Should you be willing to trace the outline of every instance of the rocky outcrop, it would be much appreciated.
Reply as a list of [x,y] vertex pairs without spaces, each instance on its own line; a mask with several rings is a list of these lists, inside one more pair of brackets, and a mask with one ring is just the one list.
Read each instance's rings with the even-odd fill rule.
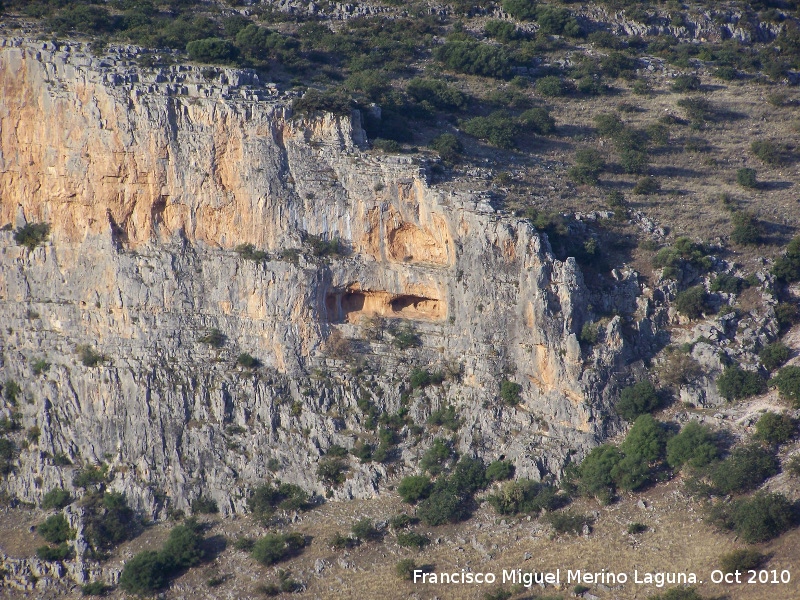
[[[547,242],[528,222],[497,215],[480,196],[432,188],[420,159],[367,152],[358,118],[293,115],[290,100],[249,73],[181,67],[148,71],[135,65],[135,49],[116,48],[105,58],[91,57],[84,48],[6,39],[0,51],[0,223],[48,222],[52,228],[48,241],[32,250],[16,244],[11,230],[0,231],[0,340],[2,379],[20,382],[24,392],[3,414],[17,417],[23,429],[12,435],[21,447],[25,430],[38,427],[1,488],[24,501],[36,502],[53,487],[72,487],[73,470],[83,464],[108,464],[110,487],[125,492],[131,504],[157,518],[169,507],[184,508],[200,494],[215,498],[222,512],[243,511],[248,490],[275,476],[335,498],[376,495],[391,473],[408,472],[437,430],[425,423],[432,411],[452,404],[463,421],[456,440],[459,451],[513,460],[520,475],[536,477],[559,472],[571,454],[583,455],[614,423],[604,418],[628,345],[618,316],[593,352],[582,349],[576,336],[584,321],[588,295],[575,260],[555,261]],[[345,482],[333,487],[319,480],[316,467],[329,446],[374,440],[377,432],[365,405],[387,415],[404,414],[392,465],[344,460]],[[636,312],[637,276],[619,273],[621,291],[602,308],[626,313],[634,328],[650,331],[648,315]],[[444,384],[411,392],[407,380],[412,365],[450,373]],[[519,406],[507,406],[497,397],[502,378],[522,385]],[[346,252],[322,257],[309,243],[337,239]],[[245,352],[262,364],[251,370],[236,361]],[[263,257],[234,250],[244,243],[266,253]],[[420,343],[398,344],[399,334]],[[207,338],[213,328],[225,337]]]

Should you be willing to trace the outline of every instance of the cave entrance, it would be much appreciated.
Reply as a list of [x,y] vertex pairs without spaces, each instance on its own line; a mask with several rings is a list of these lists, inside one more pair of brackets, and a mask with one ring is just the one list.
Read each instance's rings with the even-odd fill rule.
[[437,299],[419,295],[407,294],[396,295],[385,291],[372,291],[349,290],[345,291],[329,293],[325,299],[325,308],[327,317],[330,322],[359,322],[362,317],[379,316],[394,318],[429,320],[436,320],[443,319],[446,315],[446,308],[443,302]]

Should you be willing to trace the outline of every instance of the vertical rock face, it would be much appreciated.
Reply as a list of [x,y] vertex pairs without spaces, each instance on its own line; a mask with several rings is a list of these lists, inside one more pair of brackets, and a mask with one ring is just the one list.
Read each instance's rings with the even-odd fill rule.
[[[462,418],[457,447],[490,460],[504,454],[524,477],[558,473],[571,453],[584,454],[602,435],[608,373],[625,351],[618,324],[610,328],[608,350],[586,358],[577,340],[587,293],[575,261],[558,262],[529,223],[499,216],[478,197],[432,189],[415,159],[365,153],[358,117],[293,117],[290,98],[266,94],[250,74],[219,71],[210,78],[191,66],[149,73],[137,68],[130,50],[95,59],[81,49],[7,39],[0,48],[0,223],[50,222],[50,240],[31,251],[14,243],[12,231],[0,231],[1,379],[18,381],[23,389],[16,407],[5,407],[6,416],[18,411],[23,428],[40,427],[41,435],[20,453],[18,467],[0,485],[25,501],[37,501],[54,486],[71,487],[73,464],[108,463],[115,488],[124,490],[133,504],[156,515],[167,506],[183,507],[200,494],[216,498],[223,512],[242,510],[248,490],[274,475],[324,493],[315,471],[320,457],[332,443],[348,447],[375,434],[363,409],[366,402],[391,415],[405,405],[410,422],[424,427],[430,413],[451,403]],[[384,464],[352,462],[334,497],[371,496],[389,475]],[[407,425],[401,428],[393,472],[409,470],[436,431],[427,425],[420,444]],[[452,373],[444,385],[408,394],[408,372],[415,365]],[[341,240],[348,254],[315,259],[302,242],[310,236]],[[423,342],[403,350],[376,326],[375,316]],[[509,408],[498,397],[502,378],[521,384],[520,405]],[[243,243],[268,252],[266,260],[248,260],[232,249]],[[263,363],[253,372],[236,365],[237,355],[247,352]],[[199,341],[213,327],[226,336],[220,349]],[[351,357],[334,355],[332,340],[348,337]],[[103,356],[93,367],[79,357],[81,346]],[[37,375],[31,365],[41,358],[52,366]]]

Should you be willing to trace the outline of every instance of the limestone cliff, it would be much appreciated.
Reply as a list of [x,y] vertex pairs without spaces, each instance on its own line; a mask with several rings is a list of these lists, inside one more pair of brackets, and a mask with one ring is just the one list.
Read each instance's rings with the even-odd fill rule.
[[[558,473],[571,453],[583,454],[606,434],[611,373],[623,364],[625,348],[619,316],[607,328],[605,345],[590,354],[577,343],[588,292],[574,260],[555,261],[547,242],[528,222],[498,215],[480,196],[431,188],[419,158],[367,152],[357,112],[350,118],[292,115],[291,97],[259,82],[253,73],[188,67],[148,70],[136,66],[136,49],[120,48],[99,59],[82,47],[6,39],[0,48],[0,223],[50,222],[50,240],[31,251],[15,243],[9,227],[0,233],[0,379],[18,381],[24,390],[16,407],[4,407],[6,417],[17,411],[23,430],[36,426],[42,434],[21,451],[16,469],[0,485],[10,494],[34,503],[57,484],[70,489],[74,465],[105,462],[113,475],[112,488],[124,490],[134,505],[156,517],[169,507],[184,508],[200,493],[215,498],[224,513],[243,510],[248,490],[274,476],[338,498],[378,494],[385,479],[411,471],[436,432],[424,423],[431,412],[452,403],[464,422],[457,435],[458,450],[492,459],[504,454],[524,477]],[[330,491],[317,478],[316,465],[328,447],[374,438],[364,402],[392,415],[405,404],[412,422],[426,429],[399,428],[395,462],[390,464],[349,462],[346,482]],[[413,365],[450,372],[445,384],[408,394],[408,373]],[[399,350],[389,334],[374,330],[377,315],[393,326],[412,325],[422,346]],[[309,252],[309,238],[339,239],[350,252],[322,259]],[[620,277],[621,311],[634,313],[639,289],[634,272]],[[502,378],[522,385],[521,404],[510,408],[497,398]],[[246,243],[267,252],[266,260],[249,260],[232,249]],[[213,327],[226,336],[219,350],[198,340]],[[245,351],[263,363],[254,371],[237,366],[236,357]],[[329,349],[342,336],[349,339],[353,357],[338,356]],[[76,351],[87,346],[106,360],[85,366]],[[52,365],[37,376],[32,364],[41,358]]]

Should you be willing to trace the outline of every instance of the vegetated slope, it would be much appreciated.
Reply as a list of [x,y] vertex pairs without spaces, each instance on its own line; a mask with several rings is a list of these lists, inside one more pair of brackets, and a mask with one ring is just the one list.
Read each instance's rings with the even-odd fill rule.
[[[796,98],[796,14],[793,5],[765,8],[739,4],[688,7],[547,5],[513,1],[480,9],[453,4],[433,17],[388,6],[358,6],[358,18],[332,5],[314,14],[298,4],[289,11],[211,3],[162,4],[6,2],[7,25],[92,39],[93,58],[82,45],[8,40],[3,49],[3,197],[5,295],[3,485],[9,496],[45,505],[52,490],[67,490],[65,514],[76,535],[43,547],[41,560],[84,558],[98,580],[109,581],[98,558],[141,530],[105,488],[123,490],[126,502],[148,517],[215,509],[259,514],[259,484],[274,477],[317,493],[307,501],[384,494],[419,466],[434,477],[418,509],[432,529],[401,538],[438,562],[453,556],[450,547],[424,543],[475,511],[492,522],[481,484],[465,484],[456,467],[458,455],[514,463],[516,483],[497,504],[503,511],[553,509],[578,492],[607,501],[676,474],[666,440],[689,415],[725,430],[714,408],[762,394],[771,381],[789,404],[796,400],[795,341],[780,339],[798,315],[794,283],[800,276],[793,205],[797,168],[791,117]],[[753,489],[788,465],[785,444],[775,460],[772,447],[738,453],[732,439],[704,443],[711,464],[695,456],[696,494],[742,493],[743,497],[712,517],[717,527],[737,529]],[[308,560],[328,544],[310,527],[311,541],[269,537],[253,556],[287,559],[301,571],[275,578],[263,591],[314,585]],[[572,471],[562,492],[524,480],[559,477],[603,439],[673,401],[686,408],[635,422],[631,440]],[[181,566],[160,560],[160,544],[144,544],[149,586],[167,586]],[[87,535],[79,506],[128,524],[110,538]],[[58,563],[21,561],[10,570],[16,585],[54,573]],[[582,499],[550,525],[582,528],[593,508]],[[758,462],[761,475],[741,485],[725,454]],[[270,493],[277,513],[299,509],[293,499]],[[592,536],[599,539],[610,506],[600,510]],[[371,558],[378,542],[364,539],[356,552]],[[246,565],[245,544],[223,556]],[[778,436],[784,406],[770,402]],[[242,584],[221,574],[211,587]],[[343,551],[351,522],[341,518]],[[121,47],[122,41],[160,50]]]

